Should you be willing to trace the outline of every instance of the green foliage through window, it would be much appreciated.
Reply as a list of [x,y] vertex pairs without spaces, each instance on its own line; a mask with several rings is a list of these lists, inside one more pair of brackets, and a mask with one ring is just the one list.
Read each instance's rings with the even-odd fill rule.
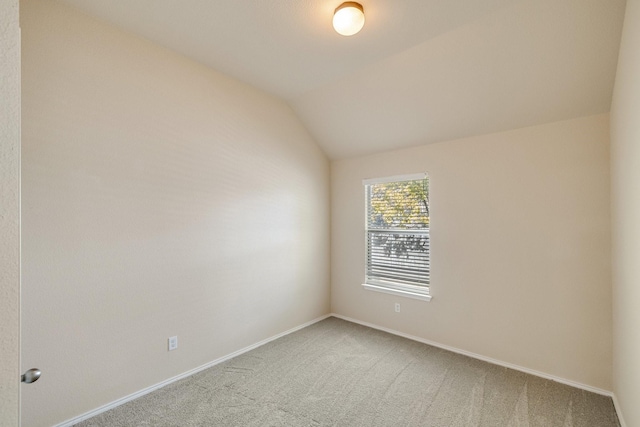
[[421,180],[404,181],[373,184],[369,186],[369,198],[370,208],[368,222],[369,228],[399,228],[403,229],[428,228],[429,224],[429,201],[428,178]]
[[367,208],[367,281],[372,282],[425,287],[429,285],[430,267],[429,204],[429,182],[427,177],[419,179],[366,184]]

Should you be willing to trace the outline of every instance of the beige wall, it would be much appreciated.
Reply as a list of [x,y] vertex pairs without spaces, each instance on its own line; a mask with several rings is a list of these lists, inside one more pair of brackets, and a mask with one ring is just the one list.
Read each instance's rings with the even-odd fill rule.
[[613,338],[614,369],[613,373],[614,389],[627,426],[640,426],[640,337],[640,132],[640,0],[628,0],[620,52],[611,116],[612,218],[613,292]]
[[[23,393],[23,426],[44,426],[60,422],[329,313],[329,162],[285,103],[148,42],[91,19],[56,2],[30,0],[22,4],[23,48],[23,364],[41,367],[44,377]],[[178,335],[179,349],[167,352],[167,337]]]
[[20,62],[19,23],[18,17],[19,7],[18,0],[0,0],[0,234],[0,426],[17,426],[19,422],[20,361],[19,356],[20,258],[20,194],[19,190],[20,162]]
[[[607,114],[590,117],[345,160],[332,162],[332,309],[336,313],[495,359],[601,389],[611,390],[611,315],[609,180],[609,126]],[[430,176],[432,263],[432,302],[425,302],[364,290],[361,285],[364,273],[364,196],[362,179],[428,171]],[[401,302],[401,313],[394,313],[394,302]]]

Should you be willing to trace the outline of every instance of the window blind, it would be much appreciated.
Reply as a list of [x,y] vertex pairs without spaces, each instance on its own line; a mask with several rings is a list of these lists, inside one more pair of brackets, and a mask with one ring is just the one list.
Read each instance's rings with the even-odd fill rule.
[[367,240],[366,283],[392,287],[428,288],[430,281],[429,199],[428,177],[424,178],[394,181],[388,181],[365,183],[366,199],[366,222]]

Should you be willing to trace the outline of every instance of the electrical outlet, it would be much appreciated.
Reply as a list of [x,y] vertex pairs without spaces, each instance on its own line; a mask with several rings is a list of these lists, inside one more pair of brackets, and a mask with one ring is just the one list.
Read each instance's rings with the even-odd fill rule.
[[395,303],[395,312],[398,313],[400,312],[400,303]]
[[178,337],[176,336],[172,337],[171,336],[168,340],[168,350],[171,351],[177,349],[178,345]]

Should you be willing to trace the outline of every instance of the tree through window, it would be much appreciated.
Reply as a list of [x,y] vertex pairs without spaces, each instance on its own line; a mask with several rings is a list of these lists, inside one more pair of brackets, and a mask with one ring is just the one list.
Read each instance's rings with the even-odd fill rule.
[[426,174],[368,180],[364,181],[366,196],[366,216],[367,250],[365,287],[382,289],[415,296],[427,296],[430,279],[429,199],[429,181]]

